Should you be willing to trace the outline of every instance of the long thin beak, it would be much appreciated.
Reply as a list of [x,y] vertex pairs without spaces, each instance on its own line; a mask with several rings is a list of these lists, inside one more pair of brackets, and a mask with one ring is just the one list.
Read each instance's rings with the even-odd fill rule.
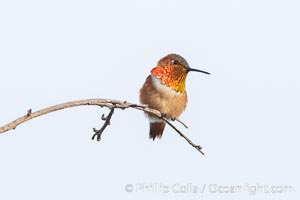
[[210,73],[205,71],[200,70],[192,68],[188,68],[189,73],[191,71],[192,71],[204,73],[210,75]]

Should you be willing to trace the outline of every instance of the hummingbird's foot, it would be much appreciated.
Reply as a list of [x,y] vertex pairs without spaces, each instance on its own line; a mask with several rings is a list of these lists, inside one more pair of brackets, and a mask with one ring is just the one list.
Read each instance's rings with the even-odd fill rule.
[[161,119],[166,118],[166,113],[162,112],[160,113],[161,115],[159,118]]
[[177,119],[175,118],[171,118],[172,121],[175,121]]

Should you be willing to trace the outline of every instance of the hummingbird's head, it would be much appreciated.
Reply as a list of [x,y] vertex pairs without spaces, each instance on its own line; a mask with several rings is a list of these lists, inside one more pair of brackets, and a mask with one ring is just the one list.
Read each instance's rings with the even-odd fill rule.
[[192,71],[206,73],[204,74],[208,74],[210,73],[201,70],[190,68],[189,64],[187,62],[182,56],[175,54],[170,54],[160,59],[156,67],[151,70],[151,74],[155,76],[160,79],[161,79],[162,84],[166,85],[166,86],[170,87],[177,92],[181,92],[181,93],[185,91],[185,82],[188,72]]

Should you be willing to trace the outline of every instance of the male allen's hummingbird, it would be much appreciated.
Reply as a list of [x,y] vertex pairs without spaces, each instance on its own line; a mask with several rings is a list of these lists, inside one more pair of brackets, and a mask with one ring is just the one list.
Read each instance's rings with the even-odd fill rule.
[[[151,75],[148,76],[143,86],[140,90],[140,102],[147,105],[150,109],[151,108],[158,110],[162,113],[169,119],[175,119],[179,117],[186,107],[187,103],[187,95],[186,91],[185,82],[188,72],[194,71],[209,74],[209,73],[201,70],[190,68],[189,65],[185,59],[179,55],[175,54],[170,54],[160,59],[156,67],[151,70]],[[149,135],[150,139],[161,138],[164,128],[166,124],[163,120],[155,116],[147,114],[149,118],[150,124],[150,131]]]

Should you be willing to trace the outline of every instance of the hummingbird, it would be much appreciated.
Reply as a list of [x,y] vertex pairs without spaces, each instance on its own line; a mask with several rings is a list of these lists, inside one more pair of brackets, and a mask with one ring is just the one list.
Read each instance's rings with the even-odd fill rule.
[[[147,77],[145,82],[140,90],[140,102],[146,105],[150,108],[158,110],[168,119],[177,119],[185,109],[188,101],[185,83],[186,79],[188,73],[193,71],[202,73],[209,74],[208,72],[196,69],[190,67],[186,60],[181,56],[177,54],[169,54],[159,60],[156,67],[151,70],[151,74]],[[166,124],[164,121],[156,116],[149,114],[145,114],[149,117],[150,127],[149,138],[154,140],[157,138],[161,138]]]

